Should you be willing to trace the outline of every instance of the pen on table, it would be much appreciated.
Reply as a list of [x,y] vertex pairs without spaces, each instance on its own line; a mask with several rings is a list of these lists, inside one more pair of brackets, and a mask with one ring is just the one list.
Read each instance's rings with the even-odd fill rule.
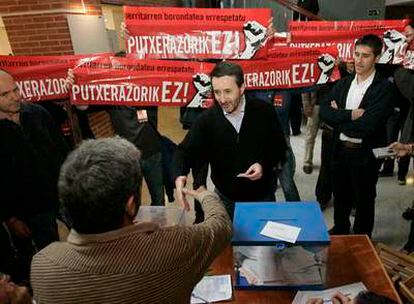
[[202,301],[202,303],[210,303],[209,301],[203,298],[198,295],[197,296],[194,292],[191,294],[191,298],[192,297],[195,299]]

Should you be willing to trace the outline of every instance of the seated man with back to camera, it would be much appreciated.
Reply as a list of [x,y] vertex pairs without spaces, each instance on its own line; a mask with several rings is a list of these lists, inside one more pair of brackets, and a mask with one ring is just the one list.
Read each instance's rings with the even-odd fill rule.
[[231,222],[217,195],[202,188],[197,191],[184,190],[186,194],[194,196],[200,201],[205,213],[205,222],[195,225],[160,228],[158,224],[150,222],[133,223],[140,204],[139,194],[142,175],[139,164],[140,152],[133,144],[119,137],[85,141],[69,155],[62,167],[58,185],[63,215],[71,225],[72,229],[66,242],[53,243],[37,254],[33,259],[31,276],[35,300],[43,304],[57,303],[189,303],[192,290],[213,260],[227,245],[232,233]]

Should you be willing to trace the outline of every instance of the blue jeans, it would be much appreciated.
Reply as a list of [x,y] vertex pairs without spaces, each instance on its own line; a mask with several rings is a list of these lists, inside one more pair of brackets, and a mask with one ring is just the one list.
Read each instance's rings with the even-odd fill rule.
[[151,205],[156,206],[164,206],[165,200],[164,195],[163,174],[162,161],[162,157],[161,152],[159,152],[146,159],[141,159],[141,166],[145,180],[147,184],[150,193],[151,199]]
[[286,156],[286,160],[283,165],[282,169],[278,174],[278,176],[286,201],[300,201],[300,196],[294,180],[295,168],[296,167],[295,162],[295,157],[292,149],[290,144],[290,140],[287,136],[286,140],[287,144]]

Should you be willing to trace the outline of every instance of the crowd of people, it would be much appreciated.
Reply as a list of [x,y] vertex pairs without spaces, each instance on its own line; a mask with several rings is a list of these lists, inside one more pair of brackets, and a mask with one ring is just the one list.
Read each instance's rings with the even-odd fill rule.
[[[298,189],[294,182],[295,159],[289,140],[289,104],[292,91],[246,91],[242,68],[237,64],[224,61],[216,64],[210,76],[215,104],[200,114],[177,149],[173,160],[177,202],[185,209],[189,210],[188,196],[196,198],[203,218],[195,225],[163,228],[154,223],[134,223],[141,201],[141,186],[143,176],[149,183],[152,205],[165,205],[160,170],[161,157],[159,135],[146,109],[115,107],[108,109],[116,132],[120,137],[85,140],[71,152],[50,115],[41,105],[23,103],[16,82],[7,71],[0,71],[0,158],[2,169],[0,173],[0,191],[2,198],[0,209],[0,271],[11,275],[13,280],[32,288],[34,299],[40,303],[188,303],[193,289],[213,260],[230,242],[235,201],[275,201],[276,183],[278,179],[288,201],[300,200]],[[389,75],[384,75],[376,65],[382,50],[382,40],[374,35],[365,35],[355,42],[354,65],[346,64],[343,71],[344,77],[336,83],[294,93],[302,98],[304,115],[308,117],[305,156],[303,171],[308,174],[313,171],[313,148],[317,131],[322,126],[322,163],[315,195],[323,208],[332,200],[334,207],[334,225],[330,234],[372,234],[375,216],[376,185],[381,165],[372,152],[374,148],[389,146],[400,158],[413,155],[413,72],[399,67]],[[394,97],[398,90],[407,99],[408,112],[399,142],[387,135],[386,128],[397,106]],[[0,303],[30,303],[31,299],[27,289],[18,287],[4,277],[0,281]],[[59,219],[71,229],[67,241],[59,242],[55,219]],[[209,164],[214,191],[206,190],[206,168]],[[361,294],[353,303],[380,303]],[[414,228],[405,247],[408,251],[414,250]],[[194,178],[194,191],[186,187],[190,169]],[[407,26],[406,35],[409,42],[414,38],[412,24]],[[331,302],[350,303],[341,295],[337,295]],[[355,207],[355,221],[351,228],[350,215]],[[321,303],[319,298],[311,303]],[[67,78],[73,82],[73,74]]]

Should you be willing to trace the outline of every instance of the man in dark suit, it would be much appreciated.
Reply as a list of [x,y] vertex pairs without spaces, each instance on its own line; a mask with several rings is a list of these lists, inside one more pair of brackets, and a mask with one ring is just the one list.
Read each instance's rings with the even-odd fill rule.
[[378,178],[377,162],[371,149],[387,145],[385,127],[386,120],[393,110],[392,96],[393,88],[392,84],[378,73],[375,68],[375,63],[379,60],[382,48],[382,42],[380,38],[374,35],[366,35],[357,40],[355,47],[354,59],[355,63],[355,73],[340,80],[333,88],[330,93],[321,105],[320,114],[321,119],[334,128],[333,133],[334,142],[332,160],[333,193],[335,198],[334,205],[334,226],[331,231],[332,234],[350,234],[350,222],[349,218],[353,203],[356,208],[355,220],[353,228],[353,233],[366,234],[371,236],[374,224],[375,210],[376,185]]
[[[58,239],[56,219],[59,207],[57,192],[57,183],[60,167],[68,152],[68,148],[63,138],[58,131],[50,114],[40,105],[24,103],[15,79],[7,72],[0,69],[0,191],[1,195],[0,204],[0,223],[4,223],[10,233],[12,241],[19,254],[21,260],[18,267],[22,277],[16,280],[21,281],[29,280],[30,261],[35,250],[39,250]],[[4,247],[0,244],[0,250],[6,250],[7,243]],[[16,277],[12,277],[15,282]]]
[[[200,174],[202,166],[210,163],[211,169],[211,178],[218,194],[223,202],[229,215],[233,217],[235,202],[253,201],[275,201],[273,186],[273,170],[283,163],[286,153],[286,141],[276,113],[272,106],[261,101],[245,96],[244,74],[242,68],[237,64],[225,61],[217,64],[211,73],[211,82],[215,103],[212,107],[202,113],[195,122],[178,148],[175,155],[175,179],[178,202],[189,211],[189,205],[182,190],[187,181],[187,175],[192,168],[195,186],[205,185],[204,175]],[[194,168],[199,173],[194,175]]]

